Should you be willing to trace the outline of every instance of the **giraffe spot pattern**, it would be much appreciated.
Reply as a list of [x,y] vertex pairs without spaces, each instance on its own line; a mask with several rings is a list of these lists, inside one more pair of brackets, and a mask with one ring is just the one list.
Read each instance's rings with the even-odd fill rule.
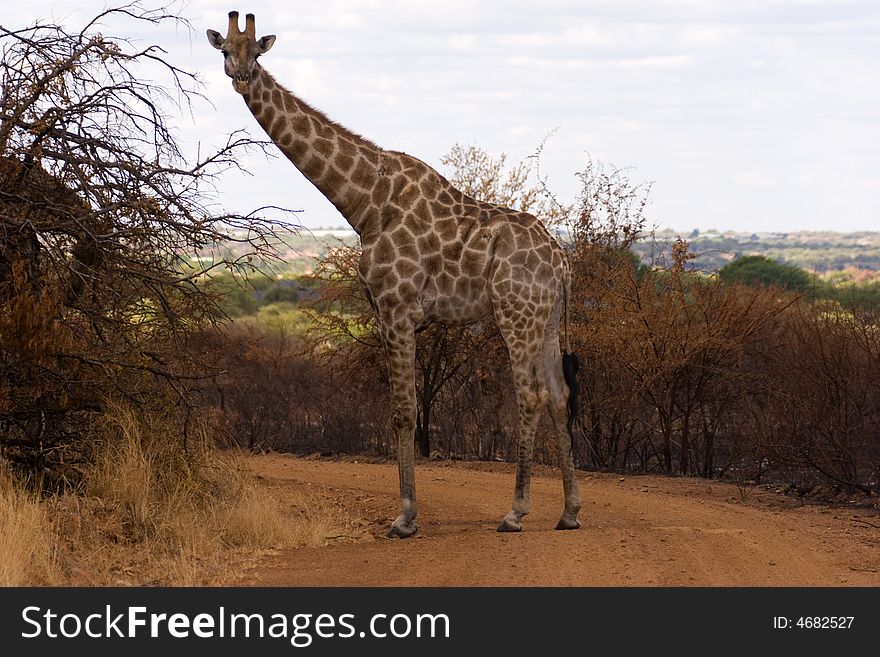
[[358,155],[358,147],[351,140],[344,138],[339,138],[337,141],[337,145],[339,152],[343,155],[354,158]]
[[374,184],[375,178],[374,168],[369,164],[367,160],[362,157],[358,157],[357,163],[352,172],[351,180],[355,185],[368,190]]
[[383,206],[389,197],[391,189],[391,185],[387,178],[381,177],[376,183],[375,187],[373,189],[372,197],[371,199],[373,204],[377,206]]
[[353,168],[354,162],[354,157],[350,155],[347,155],[341,152],[336,154],[335,162],[336,166],[340,171],[345,172],[349,171]]
[[307,141],[300,139],[296,139],[290,149],[290,151],[293,155],[295,160],[301,160],[309,153],[310,149],[309,145]]
[[312,146],[322,157],[328,158],[332,155],[335,149],[333,141],[322,137],[317,137],[312,141]]
[[317,156],[313,155],[307,159],[301,170],[308,178],[316,178],[320,176],[324,173],[325,165],[325,161]]
[[308,138],[312,133],[312,126],[309,118],[305,115],[296,115],[290,121],[291,127],[296,134],[303,138]]
[[346,179],[344,175],[331,166],[327,166],[326,171],[322,177],[322,183],[332,190],[338,192],[342,190],[346,183]]

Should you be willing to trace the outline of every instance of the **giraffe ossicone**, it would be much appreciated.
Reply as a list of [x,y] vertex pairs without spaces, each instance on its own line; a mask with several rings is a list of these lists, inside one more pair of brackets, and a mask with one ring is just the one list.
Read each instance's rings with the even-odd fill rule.
[[[494,317],[509,351],[519,410],[519,431],[515,489],[512,507],[497,530],[520,531],[530,503],[530,481],[536,428],[541,414],[548,407],[557,434],[564,493],[564,509],[556,529],[578,529],[581,503],[572,455],[571,417],[575,409],[573,396],[577,359],[569,350],[568,335],[569,263],[563,250],[538,219],[530,214],[496,206],[468,197],[427,164],[407,154],[384,149],[334,122],[280,85],[256,60],[275,43],[275,35],[256,38],[254,14],[247,14],[245,31],[239,31],[238,12],[230,12],[226,37],[208,29],[208,42],[223,53],[225,70],[251,112],[280,150],[336,207],[360,237],[362,252],[357,273],[375,313],[386,354],[391,389],[392,423],[396,437],[401,510],[387,535],[407,538],[418,530],[414,467],[414,433],[416,416],[415,367],[415,330],[429,323],[468,325]],[[559,325],[565,320],[565,354],[560,350]]]

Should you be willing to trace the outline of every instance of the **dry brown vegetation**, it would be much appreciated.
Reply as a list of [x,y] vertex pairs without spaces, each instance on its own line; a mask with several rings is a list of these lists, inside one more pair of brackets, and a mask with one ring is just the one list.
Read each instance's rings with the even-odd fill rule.
[[[246,271],[248,263],[221,257],[213,250],[219,239],[242,242],[244,258],[265,254],[273,237],[273,222],[260,217],[219,213],[204,205],[216,176],[235,163],[236,154],[254,143],[233,135],[224,146],[188,162],[168,124],[169,111],[184,112],[201,99],[193,89],[194,77],[163,58],[163,51],[155,46],[141,47],[96,31],[101,22],[126,19],[137,25],[169,24],[187,28],[179,17],[135,4],[103,11],[80,31],[46,23],[19,30],[0,29],[3,51],[0,67],[0,268],[0,444],[13,467],[40,475],[42,485],[62,488],[78,475],[74,465],[85,458],[80,439],[103,409],[101,400],[119,398],[144,409],[176,406],[183,430],[191,412],[189,388],[204,374],[207,361],[194,351],[190,336],[217,321],[217,302],[195,282],[218,266]],[[139,76],[144,66],[151,66],[156,82]],[[183,259],[185,253],[202,253],[201,260]],[[246,237],[236,237],[240,226],[249,229]]]
[[132,409],[114,405],[94,428],[93,456],[77,491],[41,497],[19,484],[8,472],[0,473],[0,524],[3,530],[0,540],[0,585],[196,585],[233,583],[241,574],[227,570],[231,559],[244,567],[259,555],[283,547],[316,546],[346,530],[346,513],[327,508],[321,496],[291,495],[259,485],[241,457],[234,452],[217,453],[205,437],[190,444],[189,453],[184,453],[180,442],[166,433],[175,427],[159,418],[144,420]]
[[59,571],[57,538],[45,505],[38,496],[18,484],[4,467],[0,472],[0,586],[16,586],[53,583],[59,580]]

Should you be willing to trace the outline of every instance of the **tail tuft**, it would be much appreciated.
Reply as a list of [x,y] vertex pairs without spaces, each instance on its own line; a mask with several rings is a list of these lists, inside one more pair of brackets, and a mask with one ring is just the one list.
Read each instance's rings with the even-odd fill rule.
[[569,388],[568,409],[568,420],[567,427],[572,440],[572,447],[574,447],[574,439],[573,428],[579,414],[579,385],[577,379],[577,373],[580,367],[579,360],[575,354],[566,351],[562,356],[562,364],[564,379]]

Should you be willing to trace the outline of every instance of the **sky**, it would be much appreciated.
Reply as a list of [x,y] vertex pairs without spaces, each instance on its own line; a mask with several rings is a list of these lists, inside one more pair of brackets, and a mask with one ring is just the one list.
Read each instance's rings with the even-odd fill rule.
[[[695,228],[760,232],[880,230],[880,2],[836,0],[558,0],[490,2],[438,0],[263,0],[235,6],[234,1],[192,0],[176,5],[195,28],[138,29],[134,39],[163,46],[173,62],[198,73],[210,102],[198,105],[194,115],[173,118],[187,143],[220,144],[225,134],[245,127],[256,138],[263,133],[223,72],[221,55],[206,42],[206,28],[225,34],[228,10],[255,13],[258,36],[276,34],[276,44],[260,61],[283,85],[339,122],[384,147],[412,154],[443,171],[439,160],[454,144],[473,145],[516,161],[532,155],[546,137],[540,168],[561,201],[573,200],[578,188],[576,175],[588,158],[626,169],[633,182],[652,183],[649,223],[686,232]],[[271,204],[301,210],[296,219],[309,228],[345,224],[341,216],[287,160],[255,154],[241,164],[250,175],[228,173],[219,184],[218,202],[237,212]],[[32,0],[4,7],[2,25],[14,28],[49,17],[75,27],[105,6],[103,2]]]

